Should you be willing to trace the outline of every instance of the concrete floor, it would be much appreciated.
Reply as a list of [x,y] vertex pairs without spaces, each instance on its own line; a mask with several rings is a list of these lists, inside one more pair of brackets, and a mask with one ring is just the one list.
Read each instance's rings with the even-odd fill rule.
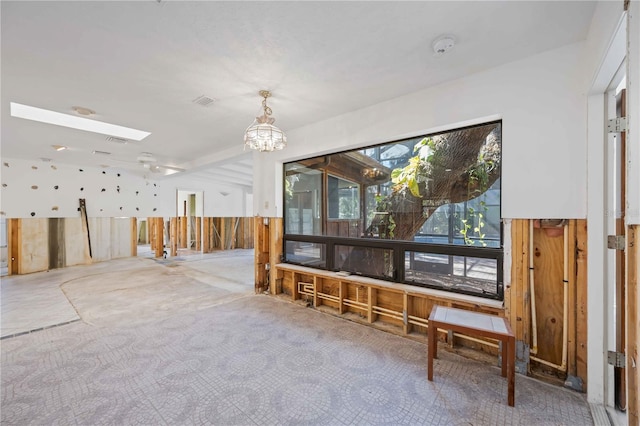
[[160,424],[330,424],[583,425],[594,424],[584,395],[518,375],[516,379],[516,407],[506,406],[506,383],[496,368],[441,350],[435,365],[435,382],[426,381],[426,345],[341,319],[273,297],[253,294],[253,250],[239,250],[158,260],[134,258],[2,279],[1,401],[2,425],[51,424],[97,425]]

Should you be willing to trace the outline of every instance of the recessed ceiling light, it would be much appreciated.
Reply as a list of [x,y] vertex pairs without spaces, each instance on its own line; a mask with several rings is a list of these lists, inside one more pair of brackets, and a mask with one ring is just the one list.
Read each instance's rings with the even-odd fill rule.
[[52,145],[53,148],[57,151],[62,151],[67,149],[68,147],[60,145]]
[[61,113],[11,102],[10,104],[11,112],[11,116],[51,124],[87,131],[139,141],[150,135],[152,133],[121,126]]
[[88,108],[77,106],[73,106],[72,109],[75,112],[80,115],[86,116],[90,116],[95,114],[95,111],[92,110]]

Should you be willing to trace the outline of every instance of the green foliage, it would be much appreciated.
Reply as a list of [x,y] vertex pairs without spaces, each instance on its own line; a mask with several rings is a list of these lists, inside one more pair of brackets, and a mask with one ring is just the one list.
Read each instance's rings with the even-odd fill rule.
[[[414,149],[415,156],[411,157],[405,167],[394,169],[391,174],[392,181],[396,186],[395,191],[401,193],[407,190],[415,197],[422,198],[421,188],[426,187],[426,183],[433,178],[432,173],[442,167],[446,153],[446,147],[443,143],[438,144],[431,138],[425,138],[415,144]],[[491,176],[499,166],[500,152],[499,144],[486,143],[478,153],[477,161],[464,171],[468,177],[467,192],[467,200],[474,199],[488,190]],[[480,244],[486,246],[484,229],[486,225],[485,220],[487,209],[485,201],[480,201],[481,212],[469,206],[465,219],[461,220],[461,233],[466,245]]]
[[436,155],[435,142],[430,138],[424,138],[414,146],[414,152],[418,154],[409,159],[409,163],[403,168],[394,169],[391,174],[392,182],[403,189],[408,189],[414,197],[421,197],[420,188],[420,183],[425,182],[428,176],[430,165],[435,159]]

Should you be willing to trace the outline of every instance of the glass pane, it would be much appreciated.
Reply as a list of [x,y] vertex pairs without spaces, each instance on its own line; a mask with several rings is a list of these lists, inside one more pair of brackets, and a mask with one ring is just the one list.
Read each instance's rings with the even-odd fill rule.
[[360,218],[360,188],[358,184],[354,182],[333,176],[329,175],[327,183],[328,215],[328,219],[356,219]]
[[326,263],[324,254],[325,252],[325,244],[293,241],[286,241],[285,248],[285,260],[288,262],[319,268],[326,268]]
[[322,224],[321,220],[322,216],[322,171],[309,169],[298,163],[290,163],[285,165],[285,192],[284,196],[285,200],[285,233],[307,235],[321,235]]
[[463,256],[438,255],[420,252],[405,252],[405,281],[422,284],[443,289],[494,297],[498,296],[498,260]]
[[364,247],[341,245],[336,245],[334,248],[334,264],[336,269],[353,273],[376,277],[393,278],[394,274],[393,261],[393,250],[387,249]]

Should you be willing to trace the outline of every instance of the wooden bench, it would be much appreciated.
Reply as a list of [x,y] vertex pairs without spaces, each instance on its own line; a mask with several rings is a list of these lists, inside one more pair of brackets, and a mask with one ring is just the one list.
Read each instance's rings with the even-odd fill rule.
[[502,376],[507,377],[508,385],[508,406],[514,406],[515,400],[515,337],[506,318],[476,312],[440,306],[435,305],[430,313],[428,327],[428,380],[433,382],[433,359],[437,357],[437,330],[440,328],[464,334],[468,334],[495,339],[502,342]]

